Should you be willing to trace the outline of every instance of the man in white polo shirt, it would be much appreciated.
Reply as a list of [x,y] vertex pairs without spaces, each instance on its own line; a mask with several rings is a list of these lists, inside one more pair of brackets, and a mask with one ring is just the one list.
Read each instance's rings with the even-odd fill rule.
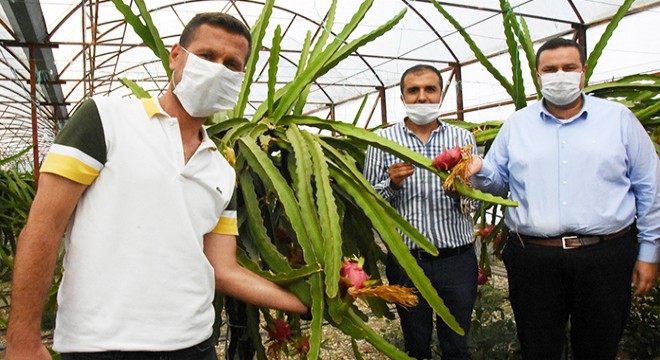
[[184,29],[179,43],[173,46],[170,57],[173,80],[162,97],[147,100],[94,98],[84,102],[58,136],[43,165],[39,186],[27,224],[20,236],[15,264],[6,360],[25,359],[51,359],[41,340],[40,321],[63,233],[65,237],[65,271],[58,298],[59,305],[53,349],[62,353],[62,359],[216,359],[215,349],[210,340],[214,318],[212,302],[215,290],[257,305],[305,314],[307,308],[293,294],[239,266],[235,257],[237,227],[234,197],[235,173],[203,129],[204,118],[220,110],[233,108],[239,91],[251,44],[250,32],[243,24],[227,14],[207,13],[197,15]]

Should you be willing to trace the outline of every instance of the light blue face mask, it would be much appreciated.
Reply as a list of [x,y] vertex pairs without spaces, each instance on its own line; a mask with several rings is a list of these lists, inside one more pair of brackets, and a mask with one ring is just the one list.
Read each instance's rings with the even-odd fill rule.
[[407,117],[414,123],[417,125],[425,125],[430,123],[436,120],[440,117],[440,103],[430,104],[424,103],[422,104],[405,104]]
[[234,108],[241,89],[244,73],[232,71],[223,65],[205,60],[183,49],[188,55],[183,71],[181,80],[175,86],[173,91],[188,114],[194,117],[206,117],[220,111],[225,111]]

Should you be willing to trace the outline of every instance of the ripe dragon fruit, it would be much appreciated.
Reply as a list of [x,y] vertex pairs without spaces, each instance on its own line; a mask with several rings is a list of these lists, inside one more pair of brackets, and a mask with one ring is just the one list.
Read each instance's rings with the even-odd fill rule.
[[433,162],[433,164],[438,170],[445,171],[449,170],[453,168],[457,165],[462,158],[461,148],[457,145],[451,149],[446,149],[437,155]]

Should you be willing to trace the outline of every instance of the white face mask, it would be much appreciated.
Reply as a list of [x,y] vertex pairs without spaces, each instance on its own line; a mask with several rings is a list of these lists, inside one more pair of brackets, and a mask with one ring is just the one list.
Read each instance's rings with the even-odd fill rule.
[[582,91],[580,87],[582,72],[569,72],[559,71],[554,73],[540,74],[542,86],[541,92],[544,98],[551,103],[559,106],[563,106],[571,103],[579,97]]
[[430,104],[424,103],[422,104],[405,104],[407,117],[414,123],[417,125],[425,125],[430,123],[436,120],[440,117],[440,103]]
[[244,73],[232,71],[223,65],[204,60],[184,49],[188,55],[183,71],[181,80],[175,86],[173,91],[188,114],[194,117],[206,117],[223,110],[228,110],[234,107],[241,89]]

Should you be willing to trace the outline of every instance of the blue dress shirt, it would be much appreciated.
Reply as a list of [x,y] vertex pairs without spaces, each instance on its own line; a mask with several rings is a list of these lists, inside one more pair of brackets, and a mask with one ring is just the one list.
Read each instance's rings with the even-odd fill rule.
[[549,237],[564,234],[604,235],[616,232],[631,224],[636,218],[640,245],[639,260],[652,263],[658,262],[660,251],[660,162],[650,139],[642,125],[628,109],[619,103],[583,95],[584,103],[580,112],[570,119],[560,120],[551,115],[541,101],[516,112],[505,122],[485,157],[481,171],[472,178],[478,188],[499,195],[510,193],[510,198],[519,202],[519,206],[506,208],[505,224],[514,231],[531,236]]

